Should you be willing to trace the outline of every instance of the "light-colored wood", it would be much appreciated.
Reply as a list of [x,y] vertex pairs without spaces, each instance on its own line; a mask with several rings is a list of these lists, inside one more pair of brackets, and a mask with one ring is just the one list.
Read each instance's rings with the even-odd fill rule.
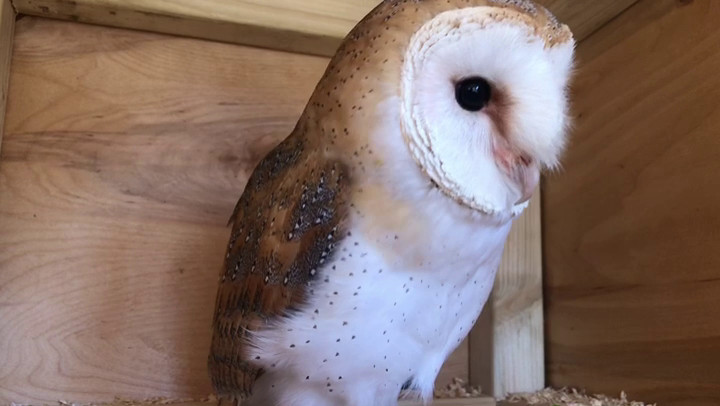
[[[98,402],[118,396],[137,399],[150,397],[199,398],[211,392],[205,368],[217,274],[229,232],[225,224],[254,164],[292,129],[313,88],[325,69],[328,59],[124,30],[27,17],[18,20],[3,154],[0,163],[0,370],[0,404],[55,401]],[[437,379],[441,388],[457,377],[468,381],[467,342],[454,353]]]
[[544,351],[542,285],[541,228],[540,193],[538,192],[524,213],[515,222],[509,236],[493,292],[476,327],[470,335],[470,375],[472,385],[480,385],[485,393],[501,398],[509,393],[532,392],[544,388]]
[[707,406],[720,404],[720,211],[720,24],[720,1],[643,0],[579,46],[580,70],[574,89],[576,130],[561,173],[546,180],[544,187],[544,257],[545,261],[549,382],[554,386],[581,386],[593,393],[616,393],[625,389],[631,398],[673,406]]
[[4,146],[0,166],[0,378],[0,404],[55,402],[60,399],[84,403],[113,400],[117,396],[139,400],[151,397],[202,398],[211,392],[205,365],[209,349],[210,329],[217,278],[229,233],[227,221],[254,163],[292,129],[328,59],[28,17],[17,22]]
[[557,17],[571,28],[577,42],[581,42],[598,29],[626,10],[639,0],[535,0],[542,4],[554,13]]
[[[296,52],[331,56],[342,39],[380,0],[373,0],[186,0],[13,0],[15,6],[20,13],[112,26],[137,29],[265,47]],[[539,0],[572,28],[579,41],[620,13],[637,0]]]
[[10,67],[14,30],[16,15],[15,11],[9,0],[0,0],[0,93],[0,154],[2,150],[2,143],[4,123],[10,72]]
[[377,4],[377,0],[214,0],[12,0],[20,13],[112,26],[145,30],[277,49],[319,55],[332,55],[342,39],[358,21]]

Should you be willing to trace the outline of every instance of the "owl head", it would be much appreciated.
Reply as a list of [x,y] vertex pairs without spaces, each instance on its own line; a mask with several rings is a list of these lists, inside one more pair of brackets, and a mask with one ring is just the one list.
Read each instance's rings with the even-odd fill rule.
[[[566,142],[568,104],[566,94],[573,63],[574,41],[568,28],[560,23],[544,8],[523,0],[390,0],[382,3],[351,32],[332,61],[309,106],[312,118],[328,133],[342,130],[348,138],[344,143],[341,136],[336,149],[359,161],[363,168],[410,194],[435,189],[467,208],[484,213],[520,213],[538,185],[541,171],[556,167]],[[374,147],[373,156],[361,155]]]

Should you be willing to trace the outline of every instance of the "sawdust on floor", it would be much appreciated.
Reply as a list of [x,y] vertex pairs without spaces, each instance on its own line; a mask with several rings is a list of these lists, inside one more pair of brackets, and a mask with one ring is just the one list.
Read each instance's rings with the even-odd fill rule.
[[625,392],[621,392],[619,399],[613,398],[603,395],[588,395],[573,389],[564,389],[560,390],[548,389],[539,392],[530,394],[520,394],[509,397],[502,405],[513,406],[535,405],[542,406],[647,406],[658,406],[653,404],[646,404],[642,402],[628,400]]
[[[548,388],[540,392],[514,395],[498,403],[499,406],[657,406],[657,405],[628,400],[626,395],[623,391],[617,399],[602,395],[587,395],[579,391],[571,389],[565,389],[557,390]],[[217,399],[214,395],[201,400],[153,398],[142,401],[137,401],[118,399],[112,402],[104,403],[78,404],[62,400],[58,401],[57,406],[181,406],[186,403],[195,406],[202,404],[213,406],[217,404]],[[481,397],[480,387],[470,387],[464,380],[455,378],[453,382],[445,387],[435,391],[435,397],[439,399],[468,398]],[[30,406],[13,403],[10,406]]]
[[482,395],[480,387],[472,387],[462,379],[458,378],[453,378],[452,382],[443,388],[437,389],[434,392],[434,397],[441,399],[449,399],[464,398],[481,397]]

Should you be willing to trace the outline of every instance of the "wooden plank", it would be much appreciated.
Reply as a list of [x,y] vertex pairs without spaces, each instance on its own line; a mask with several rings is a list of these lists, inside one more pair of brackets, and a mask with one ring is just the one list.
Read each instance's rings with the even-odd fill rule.
[[574,88],[576,127],[563,172],[544,182],[544,256],[546,263],[546,291],[549,383],[555,386],[581,386],[593,393],[616,393],[625,389],[630,397],[662,405],[685,406],[720,405],[720,252],[718,248],[720,224],[720,137],[720,25],[720,3],[715,0],[676,1],[672,0],[643,0],[580,45],[581,68]]
[[470,335],[470,368],[471,384],[481,386],[484,393],[501,398],[509,393],[532,392],[544,388],[544,356],[542,279],[540,195],[539,191],[523,215],[516,220],[510,233],[493,292],[476,327]]
[[171,1],[161,0],[12,0],[20,13],[111,26],[145,30],[270,48],[309,54],[332,55],[342,39],[359,20],[377,4],[377,0],[307,0],[303,1],[291,0],[175,0]]
[[229,232],[225,225],[254,163],[291,131],[328,59],[29,17],[18,20],[4,146],[0,169],[0,378],[0,403],[54,403],[59,399],[86,403],[112,400],[117,396],[133,399],[155,397],[202,398],[211,392],[206,366],[217,277]]
[[[342,39],[379,1],[371,0],[203,0],[12,0],[19,13],[104,25],[136,29],[271,48],[295,52],[331,56]],[[577,39],[581,40],[638,0],[542,0],[538,2],[545,5],[574,30]]]
[[10,72],[10,65],[12,53],[12,49],[14,30],[16,15],[15,11],[9,0],[0,0],[0,154],[2,150],[2,142],[4,129],[5,113],[7,100]]
[[626,10],[639,0],[540,0],[537,2],[542,4],[558,16],[558,18],[569,26],[572,30],[577,42],[581,42],[598,29]]
[[[228,236],[226,221],[254,164],[292,129],[328,59],[131,31],[27,17],[17,23],[4,152],[0,164],[0,361],[0,403],[52,402],[61,399],[83,402],[109,401],[116,396],[139,399],[150,397],[201,398],[210,392],[205,366],[217,271]],[[442,369],[436,385],[443,387],[456,377],[468,380],[467,343],[462,344]]]

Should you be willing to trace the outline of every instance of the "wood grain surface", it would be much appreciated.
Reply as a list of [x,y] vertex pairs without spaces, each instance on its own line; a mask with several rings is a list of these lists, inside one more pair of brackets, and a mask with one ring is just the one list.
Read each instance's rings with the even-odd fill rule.
[[0,152],[1,148],[3,134],[2,131],[4,123],[10,72],[10,65],[16,16],[15,10],[9,0],[0,0]]
[[514,223],[510,233],[491,297],[470,337],[470,382],[483,388],[483,392],[503,399],[508,393],[533,392],[545,388],[544,342],[543,325],[541,214],[540,192],[536,193],[526,211]]
[[559,19],[570,27],[577,42],[581,42],[601,27],[623,12],[639,0],[535,0],[553,12]]
[[562,172],[544,182],[544,220],[543,224],[548,344],[547,362],[550,383],[555,386],[580,386],[595,392],[614,394],[627,389],[629,397],[668,406],[707,406],[720,404],[720,174],[720,17],[720,1],[643,0],[579,45],[579,76],[574,87],[576,129]]
[[[0,402],[110,401],[117,396],[134,399],[153,397],[200,398],[211,393],[205,365],[209,348],[210,328],[217,279],[229,233],[226,222],[256,161],[291,131],[328,59],[123,30],[27,17],[17,23],[5,136],[0,161]],[[447,364],[437,383],[441,387],[455,377],[468,379],[467,343],[463,343]]]
[[[18,11],[25,14],[112,26],[167,33],[318,55],[332,55],[342,39],[380,0],[201,0],[12,0]],[[638,0],[537,0],[556,14],[559,19],[569,25],[579,42]]]
[[334,53],[341,40],[362,17],[378,4],[379,0],[200,0],[11,0],[20,13],[111,26],[136,29],[264,47],[289,51],[329,56]]

